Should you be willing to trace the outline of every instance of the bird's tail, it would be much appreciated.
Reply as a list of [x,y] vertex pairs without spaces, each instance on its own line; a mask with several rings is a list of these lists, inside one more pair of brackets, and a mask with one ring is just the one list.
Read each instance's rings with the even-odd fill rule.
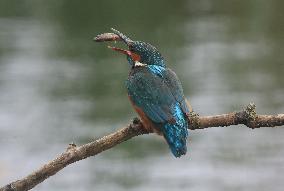
[[188,123],[184,116],[183,112],[181,111],[180,107],[175,107],[174,117],[175,119],[175,123],[171,123],[169,122],[164,125],[162,129],[163,134],[171,150],[171,151],[175,157],[180,157],[181,155],[185,155],[187,151],[187,147],[186,142],[187,142],[188,132],[187,127],[188,129]]

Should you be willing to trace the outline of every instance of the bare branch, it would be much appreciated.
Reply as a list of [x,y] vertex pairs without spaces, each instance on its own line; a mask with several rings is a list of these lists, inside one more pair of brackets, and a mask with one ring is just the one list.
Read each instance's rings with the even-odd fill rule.
[[[1,188],[0,191],[25,191],[33,188],[46,179],[55,174],[68,165],[81,160],[98,154],[106,150],[111,148],[120,143],[139,135],[151,133],[146,131],[139,119],[135,119],[131,124],[111,134],[94,141],[78,147],[73,143],[69,145],[66,151],[61,154],[55,159],[47,163],[37,170],[22,179],[13,182]],[[199,116],[193,112],[189,115],[190,127],[191,130],[199,129],[203,129],[211,127],[223,127],[232,125],[243,124],[250,128],[270,127],[283,126],[284,124],[284,114],[272,115],[257,115],[255,111],[255,104],[249,104],[243,111],[213,116]]]

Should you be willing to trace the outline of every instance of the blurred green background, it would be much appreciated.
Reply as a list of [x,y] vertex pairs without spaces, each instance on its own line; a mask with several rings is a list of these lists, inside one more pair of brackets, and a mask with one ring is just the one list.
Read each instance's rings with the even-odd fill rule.
[[[106,48],[107,43],[95,43],[91,40],[95,35],[105,32],[110,32],[110,28],[114,27],[128,35],[133,39],[149,42],[157,47],[166,59],[168,66],[175,70],[182,82],[186,96],[190,100],[195,111],[203,115],[219,114],[241,109],[250,102],[254,101],[260,114],[284,113],[284,1],[276,0],[202,0],[198,1],[190,0],[171,1],[167,0],[146,1],[114,0],[93,1],[57,0],[42,1],[30,0],[0,0],[0,185],[4,185],[26,175],[63,151],[69,143],[83,144],[123,127],[136,115],[128,102],[124,85],[129,70],[126,58]],[[173,157],[163,139],[155,135],[143,136],[133,139],[99,155],[72,165],[66,168],[36,187],[35,190],[164,190],[226,191],[237,190],[264,191],[268,190],[283,191],[284,157],[284,130],[280,128],[266,128],[251,130],[241,125],[233,128],[215,128],[190,132],[189,150],[187,155],[179,159]]]

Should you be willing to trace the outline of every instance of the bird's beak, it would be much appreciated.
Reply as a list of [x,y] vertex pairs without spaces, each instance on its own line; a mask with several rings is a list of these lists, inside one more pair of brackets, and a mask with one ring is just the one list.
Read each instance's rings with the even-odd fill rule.
[[[131,39],[119,31],[113,28],[110,29],[112,30],[114,34],[118,35],[121,40],[128,46],[129,49],[130,47],[133,42]],[[126,50],[115,47],[109,46],[107,47],[113,50],[117,51],[126,55],[131,56],[132,52],[130,50]]]
[[[108,48],[112,48],[111,49],[119,52],[129,56],[134,60],[132,61],[138,61],[138,63],[141,59],[140,55],[137,54],[129,50],[120,49],[120,48],[108,46]],[[132,45],[134,41],[132,40],[128,37],[119,31],[113,28],[110,29],[112,30],[114,34],[118,35],[121,39],[128,47],[130,50],[130,48]]]
[[129,50],[125,50],[120,48],[109,46],[107,47],[109,48],[116,51],[124,54],[132,58],[132,59],[135,63],[136,61],[140,62],[141,58],[141,56]]
[[117,51],[126,55],[131,56],[132,54],[133,53],[129,50],[125,50],[120,48],[109,46],[107,47],[113,50]]
[[[134,61],[138,61],[138,63],[141,59],[140,55],[137,54],[131,51],[130,49],[134,42],[133,40],[132,40],[128,37],[119,31],[113,28],[110,29],[114,32],[112,33],[104,33],[100,35],[98,35],[93,39],[97,42],[112,41],[121,40],[128,46],[129,50],[125,50],[120,48],[109,46],[107,47],[109,48],[116,51],[124,54],[131,57],[133,60]],[[112,34],[114,33],[115,35]]]
[[114,34],[118,35],[127,46],[130,47],[133,42],[131,39],[119,31],[113,28],[110,29],[112,30]]

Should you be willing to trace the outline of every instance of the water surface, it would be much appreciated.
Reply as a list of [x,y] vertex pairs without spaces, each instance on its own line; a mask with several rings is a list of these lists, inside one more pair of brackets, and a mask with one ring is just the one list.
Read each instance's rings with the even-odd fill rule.
[[[267,114],[284,113],[284,79],[283,10],[284,2],[275,0],[269,1],[206,1],[142,1],[138,3],[131,1],[86,1],[82,2],[61,0],[45,2],[41,1],[4,1],[0,2],[0,148],[0,185],[21,178],[64,151],[69,143],[83,144],[112,132],[128,124],[135,114],[128,101],[124,84],[129,69],[125,58],[108,50],[105,44],[93,43],[92,38],[97,34],[109,31],[109,27],[115,27],[135,39],[143,40],[154,44],[164,56],[169,67],[175,70],[182,82],[186,96],[190,100],[195,111],[203,115],[210,115],[240,110],[251,101],[256,102],[258,113]],[[282,175],[284,171],[284,132],[282,128],[266,128],[251,130],[241,125],[230,128],[215,128],[190,132],[189,151],[187,155],[179,159],[174,158],[161,137],[154,135],[143,136],[133,139],[99,155],[69,166],[34,189],[37,190],[177,190],[251,190],[266,190],[281,191],[284,185]]]

